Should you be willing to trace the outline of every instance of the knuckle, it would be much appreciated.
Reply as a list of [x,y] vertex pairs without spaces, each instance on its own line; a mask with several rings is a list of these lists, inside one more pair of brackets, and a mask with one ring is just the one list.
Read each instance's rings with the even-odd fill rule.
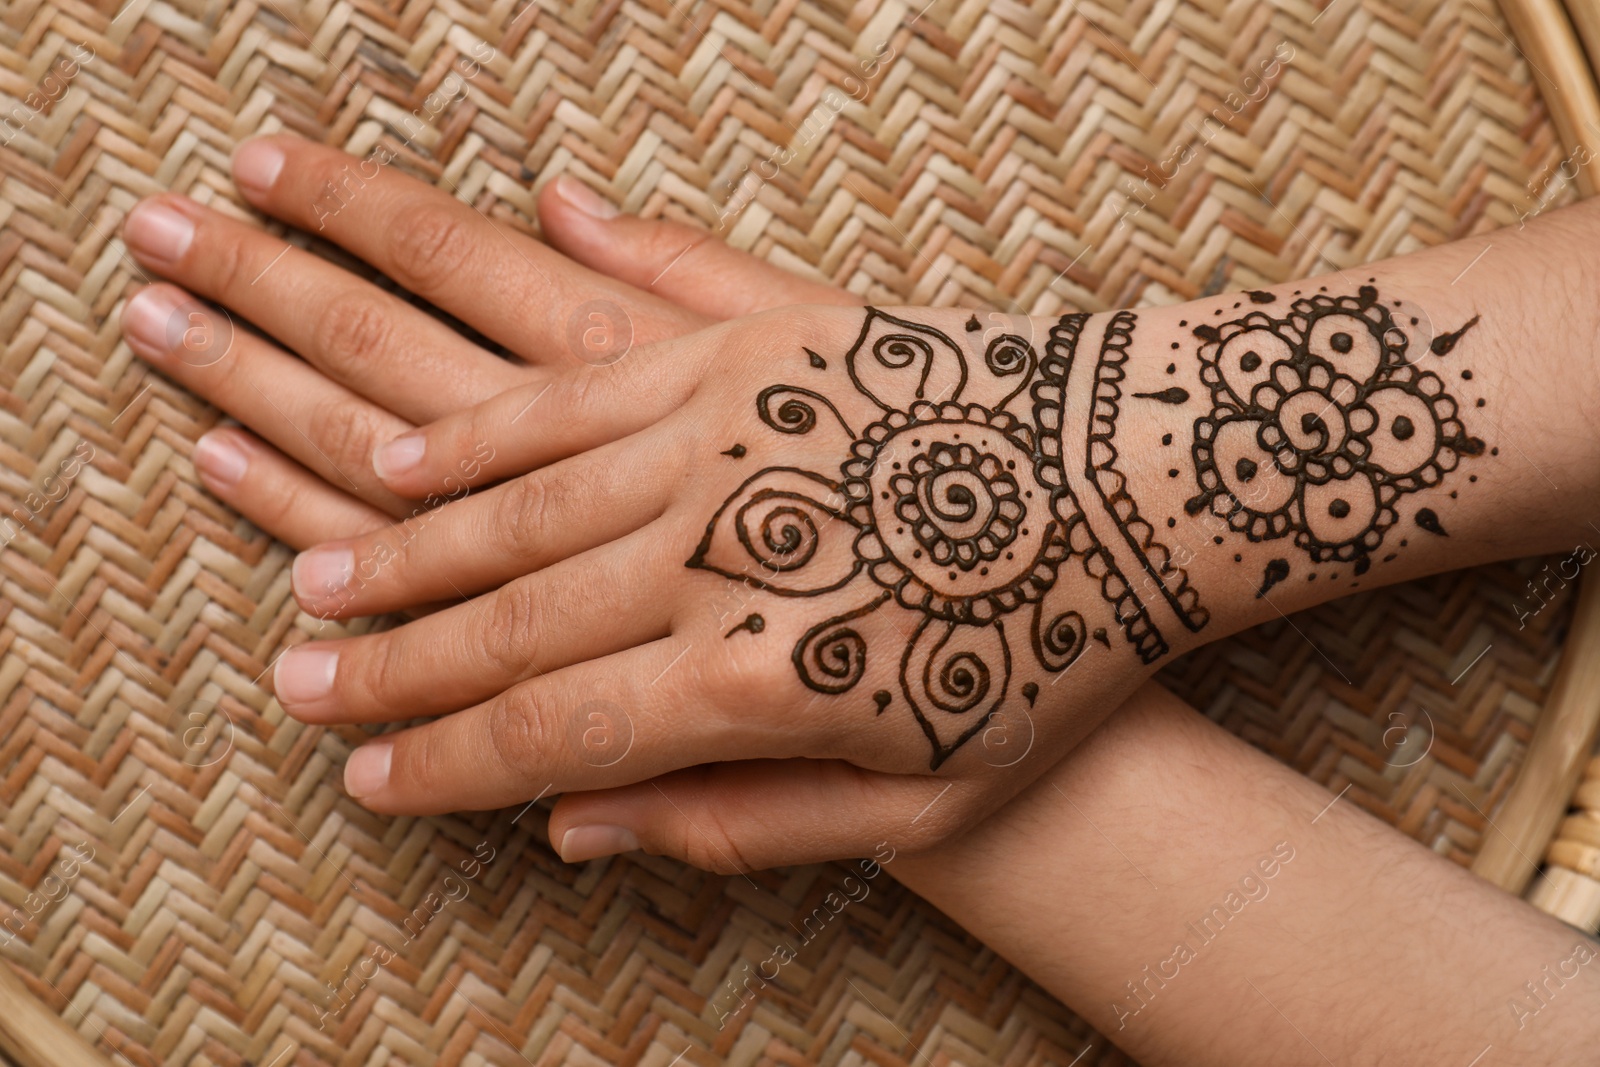
[[466,265],[471,245],[471,237],[464,220],[452,206],[429,204],[401,214],[410,219],[393,230],[389,240],[389,271],[402,286],[415,293],[426,295],[437,291]]
[[[703,772],[698,772],[693,786],[685,791],[688,795],[675,798],[675,819],[672,839],[668,844],[674,855],[698,869],[721,875],[744,874],[758,868],[743,854],[736,835],[730,833],[715,793]],[[693,818],[680,814],[688,811],[696,812]]]
[[407,658],[403,653],[400,641],[391,635],[395,631],[359,640],[342,653],[337,678],[340,686],[348,695],[360,694],[360,699],[385,706],[390,700],[411,692],[406,677]]
[[702,669],[705,688],[721,706],[748,706],[769,694],[788,694],[797,688],[793,664],[788,657],[770,650],[770,646],[749,642],[745,647],[721,649]]
[[[234,293],[245,287],[240,283],[249,276],[247,263],[250,259],[245,239],[241,235],[222,231],[204,234],[191,243],[191,249],[203,247],[207,250],[204,271],[207,276],[207,289],[218,294]],[[221,230],[217,227],[208,227],[214,231]]]
[[285,479],[274,477],[259,477],[253,462],[239,487],[241,503],[249,510],[247,516],[256,526],[274,530],[283,529],[305,503],[294,486]]
[[495,757],[512,774],[519,778],[533,777],[548,764],[547,754],[557,750],[548,715],[539,701],[525,687],[502,695],[486,708],[485,735]]
[[541,473],[535,472],[505,486],[492,510],[493,530],[487,532],[496,540],[521,542],[525,538],[535,537],[544,529],[553,502],[551,480]]
[[401,790],[425,797],[433,795],[439,786],[460,776],[453,773],[447,749],[424,729],[419,731],[408,730],[396,735],[393,743],[390,788],[394,789],[398,785]]
[[379,302],[367,296],[350,295],[330,302],[324,310],[315,329],[313,342],[317,350],[339,365],[372,365],[386,346],[390,333],[390,317]]
[[310,426],[304,428],[321,450],[338,469],[347,469],[347,463],[363,470],[370,465],[371,452],[380,432],[371,410],[363,403],[343,397],[335,397],[318,402],[313,408]]
[[468,651],[471,655],[481,648],[502,677],[519,680],[528,676],[533,671],[532,654],[536,632],[535,613],[541,605],[541,598],[535,597],[533,581],[526,578],[507,585],[497,592],[492,610],[486,613],[488,633],[481,633]]
[[583,368],[568,374],[559,382],[559,409],[568,425],[581,423],[581,416],[595,401],[602,385],[614,375],[622,373],[617,368],[617,363],[603,367]]

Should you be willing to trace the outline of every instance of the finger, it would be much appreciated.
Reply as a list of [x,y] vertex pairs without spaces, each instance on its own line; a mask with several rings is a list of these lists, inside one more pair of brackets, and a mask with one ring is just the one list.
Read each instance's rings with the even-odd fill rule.
[[131,349],[172,379],[221,408],[329,484],[393,515],[404,515],[416,507],[384,488],[371,468],[371,454],[376,445],[410,429],[410,424],[361,398],[299,360],[233,324],[225,312],[203,304],[173,285],[157,284],[139,291],[122,310],[121,325]]
[[528,380],[529,372],[474,345],[441,322],[321,258],[180,196],[162,196],[143,201],[128,216],[124,231],[130,249],[139,262],[262,329],[335,380],[405,418],[419,423],[471,405]]
[[[876,865],[890,862],[897,851],[917,851],[950,830],[962,805],[961,786],[927,777],[870,772],[838,760],[744,760],[692,767],[654,779],[608,790],[565,793],[556,805],[549,823],[550,839],[565,862],[576,863],[636,849],[680,859],[702,869],[726,874],[851,857],[871,857]],[[877,876],[875,867],[861,867],[864,882]]]
[[654,424],[682,406],[693,392],[694,369],[637,353],[625,364],[577,369],[545,381],[510,390],[472,408],[445,417],[380,446],[371,459],[373,470],[394,493],[418,499],[435,492],[450,492],[452,485],[476,486],[509,477],[626,437]]
[[[699,707],[692,722],[685,722],[681,688],[672,683],[671,670],[687,649],[680,640],[668,639],[535,678],[482,705],[375,740],[352,753],[345,770],[346,791],[370,810],[387,813],[427,814],[496,808],[575,788],[602,788],[651,777],[717,755],[734,746],[737,724]],[[611,739],[597,744],[597,731]],[[761,747],[747,738],[740,746]]]
[[645,530],[626,539],[509,583],[490,594],[452,606],[412,623],[375,634],[296,646],[281,657],[274,673],[274,690],[286,712],[305,722],[377,722],[453,712],[493,698],[521,682],[574,664],[659,640],[670,632],[673,604],[662,592],[681,563]]
[[[673,445],[659,432],[592,450],[476,494],[353,539],[321,544],[297,557],[292,570],[294,594],[305,611],[323,618],[380,614],[454,596],[471,596],[635,532],[665,512],[675,485],[670,477],[632,477],[624,473],[650,468],[662,471],[682,470]],[[356,582],[358,570],[373,576]]]
[[335,241],[403,286],[526,358],[545,363],[577,362],[581,358],[569,343],[569,326],[583,323],[584,308],[602,305],[607,318],[614,312],[635,345],[692,331],[706,323],[703,317],[576,264],[534,240],[494,221],[447,193],[394,171],[385,148],[365,160],[288,135],[247,141],[234,156],[234,178],[245,198],[262,211]]
[[210,492],[269,535],[298,549],[332,537],[355,537],[390,526],[390,516],[338,490],[246,432],[232,427],[209,431],[196,442],[192,460],[203,484]]
[[542,233],[550,245],[570,258],[607,275],[715,319],[728,319],[779,307],[803,303],[859,305],[860,298],[826,282],[807,279],[746,252],[734,249],[713,233],[676,222],[625,215],[574,176],[564,175],[547,184],[537,201]]

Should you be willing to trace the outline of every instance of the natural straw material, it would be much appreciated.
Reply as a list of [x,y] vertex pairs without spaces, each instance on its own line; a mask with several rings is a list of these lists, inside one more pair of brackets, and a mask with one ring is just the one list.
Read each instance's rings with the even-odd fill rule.
[[[286,718],[257,681],[294,630],[313,631],[287,595],[287,554],[199,489],[188,455],[218,414],[132,360],[115,327],[120,304],[141,280],[113,235],[138,197],[171,188],[243,214],[226,174],[232,147],[257,131],[287,129],[365,154],[382,144],[410,171],[453,191],[508,229],[527,227],[535,186],[569,172],[629,210],[717,225],[736,243],[884,302],[1103,309],[1282,281],[1480,233],[1572,199],[1565,148],[1503,18],[1490,0],[1258,4],[1255,0],[1013,4],[587,0],[535,8],[504,0],[371,4],[138,0],[104,8],[15,0],[0,10],[0,94],[38,102],[0,153],[0,501],[32,518],[0,558],[0,898],[21,916],[0,949],[35,996],[115,1062],[150,1064],[1047,1064],[1125,1063],[1106,1041],[933,910],[881,877],[722,1029],[717,1022],[750,974],[845,875],[832,864],[723,879],[650,857],[563,867],[543,843],[539,812],[428,819],[378,819],[343,798],[338,772],[356,732],[305,728]],[[1206,648],[1162,675],[1208,715],[1463,865],[1475,856],[1546,700],[1571,609],[1569,592],[1530,600],[1538,561],[1449,575],[1344,601]],[[464,58],[480,71],[436,110],[445,78]]]
[[[0,967],[0,1048],[19,1067],[107,1067],[108,1061],[99,1054],[88,1041],[30,993],[21,979],[8,968]],[[10,1064],[1,1056],[0,1064]]]
[[1600,94],[1590,62],[1593,52],[1587,53],[1574,24],[1585,32],[1591,45],[1600,44],[1593,36],[1600,28],[1600,17],[1592,0],[1575,0],[1565,5],[1559,0],[1503,0],[1502,9],[1538,82],[1548,111],[1568,151],[1565,164],[1577,172],[1578,187],[1587,196],[1600,189]]
[[1564,815],[1594,748],[1600,720],[1600,599],[1600,583],[1586,577],[1580,591],[1565,654],[1526,753],[1516,782],[1497,815],[1494,834],[1485,839],[1472,867],[1473,872],[1514,893],[1522,893],[1537,873],[1534,864],[1542,857]]

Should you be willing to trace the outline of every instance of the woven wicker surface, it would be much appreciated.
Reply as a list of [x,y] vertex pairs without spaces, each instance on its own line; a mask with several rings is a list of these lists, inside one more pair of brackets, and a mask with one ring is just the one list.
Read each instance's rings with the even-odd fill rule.
[[[119,1062],[253,1064],[1059,1063],[1124,1063],[1106,1041],[925,904],[881,879],[722,1031],[712,1004],[843,876],[831,865],[723,879],[650,858],[563,867],[545,845],[537,816],[382,820],[344,799],[338,773],[352,737],[288,721],[255,681],[302,620],[288,595],[287,553],[206,497],[186,457],[217,413],[140,367],[117,338],[116,310],[139,278],[113,235],[137,197],[165,188],[224,199],[231,146],[252,133],[283,127],[361,152],[399,140],[458,56],[494,56],[414,141],[405,163],[509,226],[527,227],[533,184],[573,171],[630,209],[713,222],[733,186],[755,195],[729,226],[734,241],[882,300],[1058,309],[1162,301],[1301,276],[1479,232],[1568,198],[1557,140],[1505,24],[1487,1],[1260,6],[1250,0],[1111,4],[761,2],[400,3],[8,2],[0,19],[0,89],[8,112],[31,92],[45,103],[0,150],[0,495],[36,517],[0,554],[0,896],[16,918],[2,949],[39,995]],[[1519,628],[1535,563],[1480,569],[1355,598],[1219,643],[1168,668],[1163,677],[1219,721],[1440,851],[1469,862],[1545,696],[1568,611],[1564,592]],[[352,998],[330,992],[411,914],[415,937]],[[796,152],[781,176],[753,191],[740,177],[784,145]],[[1246,80],[1284,46],[1293,51],[1265,86]],[[827,84],[858,95],[834,118]]]

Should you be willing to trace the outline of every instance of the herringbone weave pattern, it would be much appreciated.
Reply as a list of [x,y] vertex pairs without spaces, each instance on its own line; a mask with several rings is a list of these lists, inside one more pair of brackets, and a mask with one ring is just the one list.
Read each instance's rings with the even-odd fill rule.
[[[882,878],[723,1030],[713,1007],[843,875],[830,865],[728,880],[648,859],[563,867],[540,836],[538,816],[380,820],[344,799],[337,775],[351,737],[288,721],[257,681],[295,627],[286,553],[201,492],[187,455],[218,414],[137,364],[117,336],[116,310],[139,280],[115,235],[134,201],[161,188],[226,199],[231,146],[257,132],[285,127],[362,153],[397,138],[408,113],[429,118],[414,144],[439,182],[508,227],[526,227],[534,184],[573,171],[631,210],[693,218],[770,258],[893,302],[1097,309],[1286,279],[1476,233],[1571,196],[1555,169],[1563,155],[1505,25],[1486,0],[1258,4],[1253,0],[846,3],[841,0],[623,0],[523,7],[519,0],[115,0],[7,0],[0,21],[0,397],[0,495],[9,514],[0,565],[0,858],[4,953],[51,1005],[119,1062],[230,1064],[1100,1064],[1124,1062],[1108,1043],[946,920]],[[1167,681],[1233,729],[1453,858],[1469,860],[1541,704],[1563,632],[1564,598],[1531,614],[1527,568],[1503,566],[1368,595],[1224,642],[1167,670]],[[437,115],[427,99],[459,57],[489,59]],[[371,962],[378,939],[401,949],[384,967]]]

